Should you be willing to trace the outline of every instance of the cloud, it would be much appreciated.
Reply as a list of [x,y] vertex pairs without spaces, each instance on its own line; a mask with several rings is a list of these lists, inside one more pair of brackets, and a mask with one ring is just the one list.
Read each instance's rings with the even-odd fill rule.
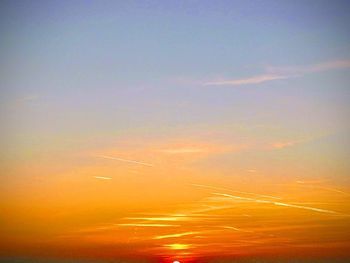
[[202,85],[209,86],[217,86],[228,85],[232,86],[245,85],[258,84],[270,81],[274,81],[275,80],[288,78],[288,76],[281,75],[275,74],[263,74],[261,75],[253,76],[248,78],[238,79],[224,80],[208,82],[207,82]]
[[167,155],[178,155],[180,156],[185,155],[191,157],[201,157],[209,155],[218,154],[220,154],[228,152],[236,151],[238,149],[233,149],[233,147],[228,145],[216,144],[206,143],[200,142],[202,143],[194,142],[196,143],[191,142],[191,143],[166,144],[159,147],[156,151],[156,152],[161,153]]
[[318,189],[334,192],[349,196],[350,196],[350,194],[348,193],[335,188],[329,187],[325,187],[317,185],[314,185],[314,183],[318,183],[323,181],[316,181],[312,182],[304,181],[296,181],[297,183],[302,185],[304,187]]
[[130,217],[125,219],[131,220],[135,220],[152,221],[183,221],[187,220],[187,217],[183,216],[167,216],[163,217]]
[[271,204],[276,206],[280,206],[294,208],[308,210],[316,212],[334,214],[339,214],[339,213],[334,211],[323,209],[312,207],[299,205],[293,204],[288,203],[278,202],[267,200],[253,199],[255,198],[236,196],[232,195],[223,193],[211,193],[214,195],[222,196],[234,199],[249,201],[253,202]]
[[168,149],[162,149],[158,151],[160,152],[170,154],[176,154],[199,153],[203,153],[208,152],[208,149],[200,148],[170,148]]
[[163,246],[169,248],[171,249],[174,250],[184,250],[188,249],[192,247],[192,244],[167,244]]
[[252,76],[247,78],[231,79],[211,81],[203,83],[202,85],[207,86],[230,86],[253,85],[282,79],[286,79],[304,76],[306,74],[314,73],[332,70],[343,69],[350,68],[350,60],[335,60],[326,62],[309,65],[303,66],[292,66],[272,67],[270,66],[265,69],[265,73],[258,75]]
[[246,230],[235,227],[229,226],[220,226],[221,228],[233,230],[243,232],[253,233],[255,231]]
[[268,67],[266,70],[272,74],[284,74],[290,76],[290,77],[295,76],[301,76],[310,73],[314,73],[332,70],[343,69],[350,68],[350,60],[334,60],[336,61],[331,61],[320,63],[310,65],[302,66],[280,67]]
[[155,224],[139,223],[125,223],[121,224],[117,224],[115,225],[122,226],[139,227],[177,227],[180,225],[166,224]]
[[248,170],[247,171],[247,172],[252,173],[256,173],[258,171],[255,169],[250,169]]
[[300,142],[298,141],[289,141],[287,142],[281,142],[273,143],[272,146],[273,149],[282,149],[288,147],[294,146],[296,144]]
[[113,178],[109,177],[97,176],[92,176],[97,179],[107,180],[111,180]]
[[201,232],[195,231],[191,232],[188,232],[173,234],[158,236],[156,236],[152,239],[158,239],[156,240],[163,239],[174,238],[181,237],[185,236],[192,235],[200,233]]
[[153,164],[137,161],[133,160],[125,159],[109,156],[103,155],[99,155],[101,156],[97,156],[97,157],[105,159],[117,160],[118,161],[130,163],[142,165],[146,166],[153,167]]
[[190,185],[195,187],[208,189],[219,190],[223,190],[241,194],[250,195],[266,198],[278,199],[282,199],[279,197],[269,195],[265,195],[256,193],[242,191],[238,191],[226,188],[220,187],[211,186],[207,185],[197,184],[190,184]]

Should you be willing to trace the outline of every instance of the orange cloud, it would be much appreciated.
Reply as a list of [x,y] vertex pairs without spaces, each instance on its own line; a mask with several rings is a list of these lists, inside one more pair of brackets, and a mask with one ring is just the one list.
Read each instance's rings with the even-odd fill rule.
[[279,142],[272,144],[272,148],[276,149],[280,149],[293,146],[299,142],[297,141],[290,141],[288,142]]

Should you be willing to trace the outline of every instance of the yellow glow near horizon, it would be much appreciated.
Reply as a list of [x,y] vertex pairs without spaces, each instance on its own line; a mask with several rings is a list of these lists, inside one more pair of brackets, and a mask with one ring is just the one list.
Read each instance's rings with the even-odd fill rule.
[[192,246],[188,244],[169,244],[164,246],[168,247],[173,250],[185,250],[190,248]]

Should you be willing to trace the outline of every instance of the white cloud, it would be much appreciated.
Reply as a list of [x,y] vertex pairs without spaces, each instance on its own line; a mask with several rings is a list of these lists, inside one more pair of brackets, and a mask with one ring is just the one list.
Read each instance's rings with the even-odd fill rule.
[[202,85],[208,86],[211,85],[217,86],[226,85],[234,86],[243,85],[259,84],[265,82],[288,78],[288,76],[286,76],[275,74],[262,74],[264,75],[260,75],[249,77],[250,78],[237,79],[223,80],[207,82]]
[[233,86],[250,85],[254,85],[277,80],[299,77],[303,76],[307,74],[326,71],[339,69],[343,69],[350,68],[350,60],[336,60],[315,64],[310,65],[279,67],[267,67],[264,74],[256,75],[247,78],[229,79],[209,81],[202,84],[202,85],[207,86]]

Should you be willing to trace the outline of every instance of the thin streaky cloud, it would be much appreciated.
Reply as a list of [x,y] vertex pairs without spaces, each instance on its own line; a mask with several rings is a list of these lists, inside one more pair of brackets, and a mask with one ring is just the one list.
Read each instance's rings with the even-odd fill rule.
[[279,206],[283,206],[287,207],[303,209],[319,212],[326,213],[337,214],[337,212],[329,210],[316,208],[312,207],[298,205],[292,204],[283,203],[279,202],[273,202],[273,204]]
[[242,229],[236,227],[228,226],[220,226],[221,228],[233,230],[241,232],[253,233],[255,231],[251,231]]
[[335,61],[330,61],[326,62],[303,66],[299,66],[273,67],[267,67],[267,71],[272,73],[270,74],[285,74],[289,76],[299,76],[310,73],[314,73],[333,70],[350,68],[350,60],[333,60]]
[[272,66],[266,67],[266,72],[262,74],[253,76],[247,78],[231,79],[211,81],[203,83],[202,85],[207,86],[229,86],[252,85],[259,84],[263,83],[282,79],[286,79],[304,76],[305,74],[321,72],[332,70],[343,69],[350,68],[350,60],[334,60],[336,61],[331,61],[309,65],[303,66],[290,66],[274,67]]
[[264,74],[260,75],[254,76],[248,78],[238,79],[223,80],[207,82],[202,85],[207,86],[221,86],[225,85],[229,86],[248,85],[264,83],[265,82],[288,78],[289,76],[280,75],[276,74]]
[[229,192],[244,194],[248,195],[252,195],[267,198],[277,199],[281,199],[283,198],[279,197],[268,195],[259,194],[250,192],[238,191],[227,188],[211,186],[199,184],[191,184],[191,185],[196,187],[209,189],[218,190],[231,191]]
[[111,180],[112,178],[111,177],[97,176],[92,176],[97,179],[107,180]]
[[166,224],[155,224],[139,223],[123,223],[121,224],[116,224],[116,225],[120,226],[124,226],[141,227],[177,227],[180,225]]
[[289,141],[285,142],[281,142],[273,143],[272,146],[273,149],[282,149],[284,148],[293,146],[300,142],[301,141]]
[[158,151],[160,152],[170,154],[178,154],[195,153],[201,153],[209,151],[207,149],[199,148],[175,148],[173,149],[163,149]]
[[130,163],[142,165],[150,167],[151,167],[155,166],[152,164],[139,161],[126,159],[114,157],[112,156],[101,155],[97,156],[97,157],[105,159],[116,160],[118,161]]
[[312,137],[302,139],[283,141],[278,141],[274,143],[273,142],[270,146],[271,149],[276,149],[276,150],[285,148],[294,146],[300,144],[306,143],[319,139],[323,138],[328,135],[322,134],[320,135],[316,135]]
[[132,220],[138,220],[155,221],[184,221],[188,219],[187,217],[129,217],[125,219]]
[[252,173],[256,173],[258,171],[255,169],[250,169],[248,170],[247,171],[247,172]]
[[196,232],[188,232],[173,234],[158,236],[156,236],[152,239],[160,240],[158,239],[163,239],[174,238],[186,236],[191,235],[198,234],[202,232],[194,231]]
[[270,201],[268,200],[262,200],[244,197],[236,196],[231,195],[222,193],[214,193],[212,194],[222,196],[229,197],[235,199],[237,199],[255,202],[260,203],[272,204],[277,206],[281,206],[295,208],[308,210],[317,212],[333,214],[339,214],[339,213],[334,211],[323,209],[312,207],[286,203]]
[[[262,202],[262,200],[259,200],[247,197],[236,196],[228,194],[222,193],[211,193],[214,195],[222,196],[234,199],[249,201],[254,202]],[[268,201],[263,201],[266,202]]]
[[306,184],[302,181],[297,181],[298,184],[301,184],[299,185],[303,187],[310,188],[319,189],[327,191],[334,192],[349,196],[350,194],[348,193],[335,188],[319,186],[315,185],[312,185]]

